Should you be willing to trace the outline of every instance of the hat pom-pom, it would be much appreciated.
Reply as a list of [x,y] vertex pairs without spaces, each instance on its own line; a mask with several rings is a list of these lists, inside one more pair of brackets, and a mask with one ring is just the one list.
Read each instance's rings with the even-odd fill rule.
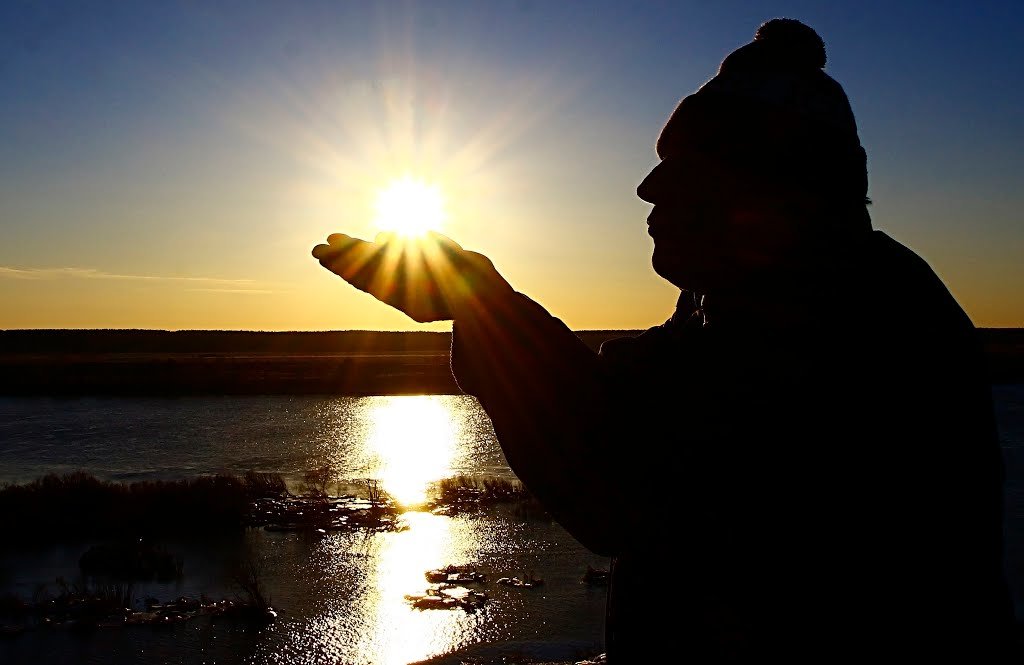
[[826,63],[826,49],[822,38],[811,28],[798,20],[785,18],[775,18],[766,22],[759,27],[755,34],[754,41],[763,43],[783,59],[794,65],[802,67],[824,68]]

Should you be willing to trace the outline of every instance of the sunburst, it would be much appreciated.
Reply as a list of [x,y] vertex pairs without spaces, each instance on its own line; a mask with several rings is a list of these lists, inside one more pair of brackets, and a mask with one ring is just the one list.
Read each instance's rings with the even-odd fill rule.
[[404,176],[393,181],[379,192],[376,203],[376,225],[382,231],[393,232],[406,237],[422,237],[429,231],[439,231],[445,217],[443,197],[439,188],[424,181],[410,176]]

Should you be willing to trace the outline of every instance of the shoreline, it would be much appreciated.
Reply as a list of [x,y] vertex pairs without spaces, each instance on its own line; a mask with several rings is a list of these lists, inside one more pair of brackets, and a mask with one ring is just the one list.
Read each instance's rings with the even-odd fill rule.
[[335,395],[462,394],[451,373],[448,353],[386,354],[258,355],[168,353],[150,354],[0,355],[0,396],[65,396],[88,395],[121,396],[251,395],[328,394]]
[[[291,395],[346,395],[463,394],[450,370],[450,333],[347,331],[325,332],[279,332],[113,330],[0,330],[0,396],[86,396]],[[1024,383],[1024,328],[979,329],[991,384]],[[639,330],[576,331],[582,342],[595,351],[608,339],[640,334]]]
[[[0,396],[82,396],[289,395],[344,395],[463,394],[450,370],[450,332],[323,331],[319,332],[174,331],[146,330],[0,330]],[[629,330],[578,331],[581,340],[595,350],[607,339],[638,334]]]

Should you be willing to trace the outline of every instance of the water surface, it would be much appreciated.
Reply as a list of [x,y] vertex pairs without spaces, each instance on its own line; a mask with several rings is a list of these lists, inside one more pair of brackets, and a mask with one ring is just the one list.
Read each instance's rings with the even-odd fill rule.
[[[499,511],[485,516],[446,517],[413,511],[402,517],[407,529],[394,533],[274,533],[256,530],[211,541],[180,541],[167,544],[185,557],[185,576],[179,583],[138,585],[138,597],[234,593],[226,572],[239,556],[253,555],[261,562],[266,588],[281,615],[277,622],[259,631],[197,621],[161,631],[146,627],[123,628],[85,636],[63,631],[42,631],[0,641],[0,662],[188,663],[319,663],[399,665],[430,659],[447,663],[569,662],[600,652],[605,591],[581,583],[586,566],[605,567],[608,561],[586,551],[556,524]],[[283,473],[296,488],[305,470],[329,464],[344,478],[375,478],[387,492],[410,504],[422,499],[432,480],[461,473],[512,476],[488,419],[475,398],[460,395],[364,397],[268,396],[152,398],[0,398],[0,482],[24,482],[51,471],[84,470],[110,480],[171,479],[218,472],[242,473],[250,469]],[[1000,439],[1007,468],[1007,570],[1021,617],[1024,582],[1024,384],[993,386]],[[90,542],[49,547],[17,542],[17,534],[6,534],[6,546],[0,549],[0,588],[27,597],[59,576],[71,579],[77,574],[77,558]],[[415,610],[404,597],[426,590],[425,571],[450,564],[470,564],[490,576],[488,604],[479,612]],[[515,589],[492,584],[497,577],[531,573],[546,580],[538,589]],[[634,460],[632,466],[658,464],[658,460]]]

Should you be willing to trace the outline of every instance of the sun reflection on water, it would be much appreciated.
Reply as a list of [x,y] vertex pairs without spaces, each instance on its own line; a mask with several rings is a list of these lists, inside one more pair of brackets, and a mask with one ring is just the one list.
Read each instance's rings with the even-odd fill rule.
[[375,589],[368,601],[372,607],[369,631],[362,636],[357,652],[372,655],[372,662],[384,665],[403,665],[447,652],[465,643],[485,619],[486,612],[468,613],[462,610],[418,610],[406,599],[406,595],[422,595],[429,585],[425,577],[426,571],[467,560],[475,544],[453,530],[451,519],[421,512],[405,514],[403,518],[410,527],[406,532],[385,534],[377,560]]
[[[367,601],[372,618],[368,623],[369,631],[362,636],[357,652],[372,654],[374,663],[403,665],[451,650],[470,634],[480,619],[463,611],[416,610],[405,596],[423,594],[428,586],[425,571],[463,560],[473,548],[453,533],[451,520],[426,513],[408,512],[402,517],[408,531],[382,535],[376,568],[376,583]],[[458,449],[460,422],[441,395],[383,397],[368,413],[369,430],[366,439],[366,450],[377,459],[376,474],[384,490],[402,505],[411,506],[424,503],[429,484],[452,473],[452,465]]]
[[[413,510],[400,516],[405,530],[376,533],[361,541],[329,533],[317,547],[315,568],[331,598],[321,612],[288,638],[303,655],[301,662],[331,662],[382,665],[405,665],[448,653],[494,635],[492,610],[487,606],[472,612],[461,609],[417,609],[406,596],[422,596],[430,586],[425,572],[446,566],[476,563],[482,545],[480,524]],[[323,456],[346,476],[376,478],[381,489],[407,509],[425,503],[430,484],[465,468],[468,457],[480,462],[475,453],[480,424],[464,401],[451,396],[422,395],[418,396],[376,396],[338,404],[333,413],[336,430],[323,440],[330,449]]]
[[430,483],[451,474],[453,460],[457,451],[459,423],[440,396],[431,395],[399,396],[383,398],[381,403],[373,407],[369,415],[370,427],[366,442],[367,451],[377,458],[378,466],[376,473],[383,489],[398,502],[406,506],[421,504],[427,499],[426,492]]
[[293,546],[303,560],[298,567],[298,584],[290,583],[282,605],[298,610],[312,591],[316,599],[313,615],[301,619],[299,610],[291,612],[276,626],[286,628],[280,643],[267,642],[267,657],[246,662],[288,663],[292,664],[335,663],[347,665],[405,665],[430,659],[496,637],[493,614],[489,605],[470,613],[461,609],[416,609],[406,596],[423,595],[430,585],[424,573],[447,565],[475,564],[482,548],[491,541],[475,520],[460,520],[425,512],[407,512],[401,518],[408,528],[400,531],[363,534],[330,533],[319,539],[308,553],[301,554],[305,540],[298,534],[273,535],[274,541]]

